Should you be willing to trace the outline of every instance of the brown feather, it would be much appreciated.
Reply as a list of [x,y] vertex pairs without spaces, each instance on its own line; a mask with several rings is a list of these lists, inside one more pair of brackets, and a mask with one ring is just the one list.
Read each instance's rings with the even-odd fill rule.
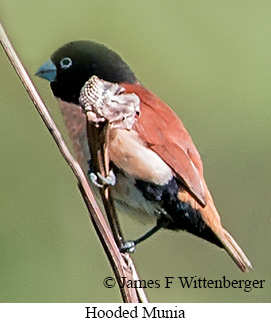
[[192,198],[190,194],[183,190],[178,192],[178,198],[182,201],[191,205],[195,209],[199,211],[202,217],[205,222],[211,229],[215,234],[221,242],[227,252],[232,259],[240,269],[241,271],[246,272],[253,269],[252,265],[241,249],[233,238],[221,224],[220,217],[217,210],[215,206],[211,195],[205,183],[204,182],[205,187],[206,197],[206,206],[204,207],[198,204],[196,200]]
[[[245,272],[252,269],[252,265],[236,242],[226,230],[222,227],[219,214],[216,209],[211,195],[206,185],[203,175],[203,169],[200,156],[188,133],[175,113],[155,95],[139,85],[125,85],[127,92],[137,94],[141,101],[141,111],[140,116],[134,127],[139,136],[139,143],[143,148],[145,144],[160,156],[183,182],[187,190],[183,190],[183,185],[178,194],[178,198],[182,201],[190,204],[192,208],[198,210],[205,222],[217,236],[230,256],[240,269]],[[134,176],[142,177],[146,180],[155,180],[155,175],[159,181],[161,175],[153,174],[153,169],[148,166],[144,160],[137,164],[139,158],[133,159],[134,153],[138,147],[133,146],[132,139],[136,136],[132,132],[130,137],[126,135],[116,136],[119,131],[112,131],[111,136],[111,160],[125,170],[133,168]],[[67,103],[60,100],[61,111],[72,142],[75,154],[79,162],[86,171],[88,170],[87,162],[90,157],[86,134],[86,122],[85,117],[80,106],[71,103]],[[128,146],[124,139],[129,137]],[[143,168],[143,174],[139,175]],[[130,158],[130,162],[126,163]]]
[[159,156],[145,145],[139,137],[138,132],[131,130],[112,128],[109,133],[109,152],[110,160],[119,168],[125,171],[129,175],[137,179],[139,179],[159,185],[163,185],[169,182],[169,181],[173,176],[171,169]]
[[87,172],[88,170],[88,160],[90,159],[90,155],[88,145],[86,130],[86,117],[82,110],[81,106],[59,100],[61,112],[71,141],[73,150],[78,161],[83,169]]
[[140,99],[140,115],[133,128],[138,132],[141,139],[167,163],[173,170],[177,176],[183,183],[188,191],[193,195],[202,206],[206,205],[203,181],[203,169],[200,156],[189,134],[176,114],[161,100],[151,92],[139,85],[135,84],[125,84],[126,93],[135,93]]
[[141,139],[167,163],[173,170],[177,176],[182,180],[185,185],[186,190],[181,186],[177,197],[183,202],[190,204],[192,208],[199,211],[204,221],[219,239],[230,256],[240,269],[244,272],[253,268],[251,264],[241,249],[232,237],[222,226],[219,214],[216,209],[211,195],[208,189],[203,176],[203,168],[200,156],[190,136],[178,116],[162,101],[155,95],[140,85],[135,85],[124,84],[127,93],[135,93],[140,99],[140,115],[133,128],[138,132]]

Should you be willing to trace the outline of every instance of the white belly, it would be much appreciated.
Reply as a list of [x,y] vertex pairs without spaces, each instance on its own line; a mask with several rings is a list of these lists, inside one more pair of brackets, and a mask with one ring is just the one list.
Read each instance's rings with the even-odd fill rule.
[[148,222],[155,222],[159,213],[164,212],[159,206],[157,202],[153,202],[146,200],[140,190],[135,186],[135,182],[134,178],[120,174],[118,174],[116,184],[112,188],[112,193],[115,199],[117,208],[122,213],[130,215],[145,223]]

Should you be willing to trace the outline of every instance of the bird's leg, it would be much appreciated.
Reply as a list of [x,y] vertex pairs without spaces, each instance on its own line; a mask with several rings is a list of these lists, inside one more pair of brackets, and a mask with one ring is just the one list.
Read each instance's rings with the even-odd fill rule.
[[116,177],[113,171],[114,170],[110,170],[108,176],[105,177],[103,176],[98,172],[97,174],[100,180],[105,184],[113,186],[116,184]]
[[[114,170],[110,170],[109,175],[105,177],[103,176],[98,172],[97,171],[97,176],[95,173],[91,172],[89,174],[91,182],[95,184],[97,187],[102,188],[105,184],[108,185],[114,186],[116,183],[116,177],[113,171]],[[102,184],[101,184],[96,180],[99,178]]]
[[130,253],[134,253],[136,250],[135,246],[141,242],[145,240],[151,236],[156,232],[165,226],[165,224],[161,221],[159,221],[153,228],[148,231],[143,235],[137,239],[135,240],[126,241],[120,249],[121,252],[123,253],[127,252]]

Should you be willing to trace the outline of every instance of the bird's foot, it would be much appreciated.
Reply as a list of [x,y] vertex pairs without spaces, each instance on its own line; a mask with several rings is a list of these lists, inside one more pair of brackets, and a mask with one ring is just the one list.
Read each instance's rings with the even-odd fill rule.
[[134,241],[126,241],[120,249],[120,252],[123,253],[134,253],[136,250],[135,245],[136,245]]
[[[96,176],[96,174],[92,172],[89,174],[90,178],[90,179],[97,187],[101,188],[105,185],[109,185],[114,186],[116,183],[116,177],[113,171],[111,170],[110,169],[109,175],[105,177],[103,176],[102,176],[98,171]],[[101,182],[101,185],[98,181],[98,177]]]

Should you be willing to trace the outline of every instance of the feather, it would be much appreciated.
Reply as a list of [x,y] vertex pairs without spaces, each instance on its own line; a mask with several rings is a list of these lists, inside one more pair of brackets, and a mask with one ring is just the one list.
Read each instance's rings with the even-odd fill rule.
[[140,85],[136,84],[123,84],[127,93],[135,93],[140,99],[140,115],[133,128],[138,132],[141,139],[167,163],[173,170],[177,176],[183,183],[188,191],[193,195],[202,206],[206,205],[203,181],[203,168],[200,156],[190,136],[178,116],[164,102],[151,92]]
[[[133,130],[113,130],[111,133],[111,160],[122,169],[136,177],[144,180],[155,181],[156,177],[158,182],[161,176],[153,166],[156,158],[159,165],[163,161],[168,164],[175,174],[182,182],[178,195],[178,199],[186,203],[190,204],[192,208],[199,211],[203,220],[214,233],[220,241],[226,251],[239,268],[244,272],[251,270],[253,267],[244,253],[229,233],[224,229],[210,193],[203,177],[203,169],[200,156],[192,140],[181,121],[171,109],[157,97],[146,89],[139,85],[129,85],[125,84],[126,91],[138,95],[141,101],[140,111],[140,115],[135,125]],[[80,106],[60,100],[61,111],[72,142],[75,154],[80,164],[87,170],[87,162],[90,157],[89,150],[87,145],[85,116]],[[158,155],[152,162],[149,158],[140,160],[140,154],[144,157],[148,158],[144,151],[148,148]],[[162,172],[166,182],[172,176],[169,170]],[[131,161],[127,163],[127,157]],[[162,165],[164,170],[167,169]],[[159,157],[162,159],[160,163]]]
[[204,208],[195,201],[187,192],[183,191],[179,191],[178,198],[182,201],[188,203],[195,209],[199,211],[204,221],[211,229],[215,234],[222,244],[224,248],[231,258],[239,268],[241,271],[246,272],[253,269],[252,265],[241,249],[233,238],[221,224],[220,217],[217,210],[215,206],[211,195],[205,183],[206,199],[206,205]]
[[66,102],[62,100],[59,100],[60,108],[65,123],[66,129],[67,127],[69,137],[71,141],[73,150],[77,160],[86,173],[89,167],[88,162],[90,159],[90,155],[87,138],[86,127],[86,117],[82,110],[80,106],[75,104]]
[[140,85],[134,84],[133,85],[125,84],[127,93],[135,93],[140,99],[140,115],[133,128],[138,132],[140,138],[170,166],[178,178],[182,180],[185,190],[180,185],[180,190],[177,197],[182,201],[190,204],[192,208],[199,211],[204,221],[215,234],[220,241],[227,252],[240,269],[244,272],[252,269],[252,265],[236,242],[231,236],[223,227],[221,223],[219,214],[216,209],[211,195],[208,189],[203,176],[203,168],[200,156],[190,136],[178,116],[162,101],[155,95]]

